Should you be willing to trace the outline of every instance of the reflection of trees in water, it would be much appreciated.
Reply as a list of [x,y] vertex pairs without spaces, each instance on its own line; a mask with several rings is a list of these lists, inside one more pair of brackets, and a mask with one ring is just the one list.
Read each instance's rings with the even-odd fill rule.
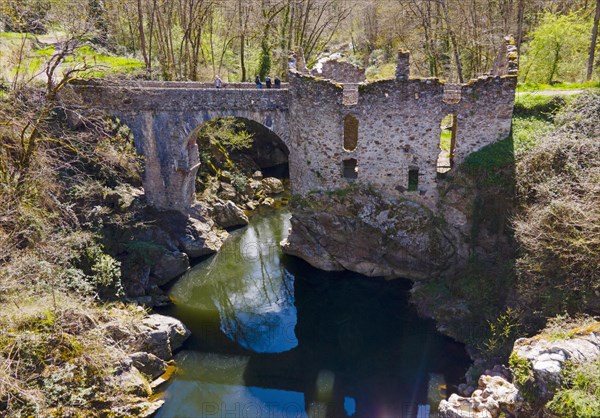
[[[262,219],[255,225],[250,226],[230,244],[239,252],[233,255],[228,247],[228,258],[233,256],[234,263],[225,280],[218,279],[211,282],[212,299],[220,313],[222,330],[233,339],[251,349],[254,342],[261,346],[272,344],[274,336],[273,332],[279,327],[287,325],[283,321],[287,310],[294,307],[293,276],[285,270],[280,262],[280,253],[275,245],[282,237],[281,217],[277,216]],[[207,266],[207,274],[219,274],[218,270],[223,263],[217,262],[217,256],[214,261]],[[252,245],[257,251],[252,257],[244,256],[244,252]],[[269,331],[265,333],[265,326]]]

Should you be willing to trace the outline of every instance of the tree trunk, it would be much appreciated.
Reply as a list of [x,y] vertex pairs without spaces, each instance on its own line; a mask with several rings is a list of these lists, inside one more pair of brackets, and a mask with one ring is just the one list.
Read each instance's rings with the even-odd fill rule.
[[593,72],[593,68],[598,32],[598,27],[600,19],[600,0],[596,0],[596,10],[592,32],[591,42],[589,51],[589,55],[587,69],[587,73],[586,80],[589,81],[591,80]]
[[517,23],[517,32],[516,43],[517,51],[520,57],[521,46],[523,39],[523,28],[524,18],[525,0],[518,0]]
[[150,71],[149,61],[147,52],[146,47],[146,43],[144,27],[144,20],[143,15],[142,0],[138,0],[137,5],[138,11],[139,31],[141,50],[145,64],[146,69]]

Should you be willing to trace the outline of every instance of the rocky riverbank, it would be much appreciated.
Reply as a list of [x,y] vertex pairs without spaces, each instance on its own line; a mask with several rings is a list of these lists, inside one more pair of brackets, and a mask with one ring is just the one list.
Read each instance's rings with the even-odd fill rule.
[[[600,382],[597,378],[587,376],[583,379],[585,370],[594,370],[600,358],[600,323],[587,320],[577,327],[565,328],[556,333],[556,329],[544,332],[531,338],[522,338],[516,341],[510,357],[510,369],[499,365],[485,372],[479,379],[477,388],[465,388],[464,397],[453,393],[449,399],[439,404],[440,418],[497,418],[501,416],[532,416],[554,413],[562,416],[593,417],[598,407],[596,396]],[[577,375],[580,381],[590,392],[578,387]]]

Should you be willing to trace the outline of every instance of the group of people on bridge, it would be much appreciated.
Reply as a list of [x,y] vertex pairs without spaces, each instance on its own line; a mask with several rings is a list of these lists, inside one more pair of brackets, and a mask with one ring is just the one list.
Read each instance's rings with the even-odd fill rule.
[[[277,88],[281,88],[281,80],[276,76],[273,82],[270,77],[271,76],[266,76],[265,81],[266,88],[271,88],[273,87],[277,89]],[[255,83],[258,89],[261,89],[263,85],[259,75],[257,75],[255,79]]]
[[[266,88],[277,88],[275,89],[281,88],[281,80],[276,76],[273,82],[269,75],[265,79]],[[215,88],[223,88],[223,83],[219,75],[217,75],[214,80]],[[263,85],[260,76],[256,75],[255,82],[256,86],[260,89]]]

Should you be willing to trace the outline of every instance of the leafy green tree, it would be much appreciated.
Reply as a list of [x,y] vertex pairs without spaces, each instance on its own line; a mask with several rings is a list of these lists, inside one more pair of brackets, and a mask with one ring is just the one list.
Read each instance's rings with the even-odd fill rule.
[[581,13],[572,13],[565,15],[560,15],[547,12],[543,15],[540,25],[530,34],[531,40],[524,49],[524,54],[521,61],[523,81],[538,83],[550,83],[559,77],[563,81],[571,81],[584,80],[588,55],[589,39],[592,23],[589,19],[584,19]]
[[269,75],[272,63],[271,60],[271,49],[266,39],[261,42],[261,50],[259,55],[258,66],[258,74],[261,79],[265,79],[266,76]]

